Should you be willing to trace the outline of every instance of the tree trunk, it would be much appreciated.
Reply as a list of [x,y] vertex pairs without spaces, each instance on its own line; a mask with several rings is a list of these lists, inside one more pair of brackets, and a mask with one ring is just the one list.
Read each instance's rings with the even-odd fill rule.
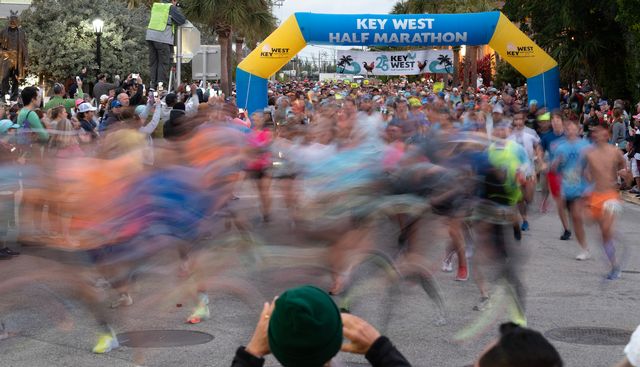
[[477,71],[478,63],[477,65],[478,58],[478,53],[479,47],[477,46],[472,46],[471,51],[471,66],[470,83],[474,90],[478,89],[477,88],[478,69]]
[[239,65],[242,61],[244,57],[243,44],[244,46],[244,38],[242,35],[238,35],[235,37],[236,55],[236,63]]
[[228,69],[227,74],[228,72],[229,88],[229,94],[226,96],[231,96],[231,93],[233,89],[232,85],[234,80],[233,78],[234,72],[234,65],[233,52],[231,38],[231,31],[229,35],[229,40],[227,43],[227,59]]
[[226,97],[230,96],[231,92],[230,84],[230,80],[228,72],[230,68],[227,55],[228,51],[228,44],[230,44],[229,33],[228,31],[224,29],[216,30],[216,31],[221,48],[221,64],[220,87],[222,92]]
[[453,63],[454,67],[453,74],[453,83],[454,87],[458,87],[460,83],[460,65],[461,67],[460,60],[460,46],[456,46],[454,47],[453,48]]
[[471,47],[467,46],[465,55],[464,60],[463,84],[463,88],[466,90],[467,89],[469,85],[469,81],[471,64],[470,59],[471,61]]

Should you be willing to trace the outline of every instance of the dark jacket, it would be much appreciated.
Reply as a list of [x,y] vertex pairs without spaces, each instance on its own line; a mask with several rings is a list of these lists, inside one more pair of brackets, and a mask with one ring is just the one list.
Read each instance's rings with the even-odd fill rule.
[[164,123],[163,128],[163,137],[168,140],[176,140],[186,134],[185,127],[185,116],[186,114],[184,110],[176,109],[175,108],[170,112],[170,116],[169,120]]
[[131,96],[130,95],[130,100],[129,105],[133,107],[140,105],[144,105],[146,102],[143,98],[143,89],[144,89],[142,85],[139,85],[137,90],[136,93]]
[[[396,348],[387,337],[381,335],[373,344],[365,356],[365,357],[373,367],[411,367],[411,365],[405,358]],[[235,357],[233,360],[231,367],[261,367],[265,364],[265,359],[256,357],[247,352],[243,346],[237,349]]]

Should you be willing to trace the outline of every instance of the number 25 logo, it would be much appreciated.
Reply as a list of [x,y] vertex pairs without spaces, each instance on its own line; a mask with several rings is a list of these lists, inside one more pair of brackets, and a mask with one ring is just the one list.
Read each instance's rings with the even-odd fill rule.
[[379,62],[378,63],[376,66],[376,68],[381,69],[379,70],[385,71],[389,70],[390,66],[389,65],[388,58],[386,55],[382,55],[380,56],[379,56],[375,59]]

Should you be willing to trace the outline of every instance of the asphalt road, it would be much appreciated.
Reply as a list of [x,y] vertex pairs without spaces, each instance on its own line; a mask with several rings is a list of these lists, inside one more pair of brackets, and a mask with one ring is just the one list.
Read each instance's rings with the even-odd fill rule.
[[[327,288],[331,280],[324,261],[325,245],[291,233],[291,227],[277,193],[273,221],[267,225],[258,224],[255,195],[247,188],[235,204],[255,225],[256,238],[261,241],[261,246],[250,254],[220,245],[206,250],[211,272],[209,276],[212,319],[195,326],[184,324],[191,307],[183,294],[190,287],[178,277],[173,252],[154,258],[139,272],[133,292],[134,305],[116,310],[107,310],[117,331],[164,330],[202,331],[213,336],[213,340],[201,345],[161,348],[121,348],[105,355],[95,355],[90,352],[96,337],[96,325],[88,311],[73,293],[68,278],[61,279],[55,269],[69,275],[70,268],[59,267],[74,261],[71,255],[60,256],[44,250],[24,249],[24,254],[13,260],[0,262],[0,319],[5,326],[4,340],[0,340],[0,366],[230,366],[235,349],[250,338],[261,304],[291,286],[310,283]],[[543,332],[562,327],[601,327],[633,330],[640,322],[640,225],[640,207],[625,202],[625,212],[618,223],[617,232],[620,256],[623,260],[623,279],[611,282],[602,279],[607,269],[595,226],[589,225],[587,232],[594,259],[584,262],[574,261],[579,246],[573,241],[560,241],[561,227],[555,214],[532,214],[530,231],[525,233],[522,243],[527,255],[521,271],[527,291],[527,316],[530,327]],[[453,274],[442,273],[437,269],[447,241],[440,226],[425,226],[421,231],[422,238],[431,242],[427,254],[447,304],[450,317],[447,326],[434,326],[437,314],[434,304],[416,284],[404,283],[398,296],[389,300],[384,297],[385,286],[380,272],[365,272],[363,290],[352,307],[352,312],[369,320],[380,328],[386,311],[391,310],[391,320],[385,332],[415,366],[470,366],[484,348],[497,334],[497,326],[508,317],[497,305],[485,314],[471,310],[479,295],[473,281],[455,282]],[[567,366],[611,366],[621,359],[624,345],[584,345],[553,340]],[[390,222],[381,222],[374,228],[376,247],[385,248],[392,246],[395,228]],[[463,340],[455,340],[454,335],[479,319],[488,320],[488,327]],[[337,360],[345,366],[367,365],[363,357],[339,354]],[[28,279],[31,274],[38,279],[16,284],[16,279]],[[268,359],[267,366],[277,366],[275,359]],[[105,297],[114,297],[113,292],[105,291]]]

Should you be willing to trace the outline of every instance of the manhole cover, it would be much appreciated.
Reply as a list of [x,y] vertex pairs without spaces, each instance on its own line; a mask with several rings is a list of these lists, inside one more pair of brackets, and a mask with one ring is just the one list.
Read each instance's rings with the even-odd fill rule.
[[145,331],[135,331],[122,333],[117,335],[119,343],[124,346],[136,348],[154,348],[177,347],[204,344],[209,342],[214,339],[214,336],[203,332],[183,330],[147,330]]
[[599,327],[567,327],[565,328],[558,328],[547,331],[545,335],[551,339],[568,343],[590,345],[626,345],[631,337],[632,332],[630,331],[620,329]]

